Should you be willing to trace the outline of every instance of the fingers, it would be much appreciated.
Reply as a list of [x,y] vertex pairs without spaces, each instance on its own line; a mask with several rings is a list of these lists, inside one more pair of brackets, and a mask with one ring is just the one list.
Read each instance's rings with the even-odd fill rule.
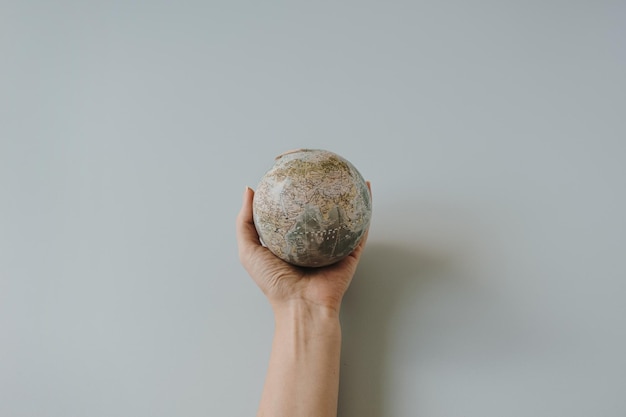
[[[357,261],[359,260],[367,241],[369,233],[369,227],[368,227],[357,246],[351,254]],[[370,181],[366,181],[366,183],[370,193],[370,199],[372,194]]]
[[369,232],[369,227],[368,230],[366,230],[359,243],[356,247],[351,254],[357,261],[359,260],[365,247],[367,240]]
[[236,235],[239,249],[239,253],[241,258],[247,253],[260,245],[259,237],[254,225],[252,204],[254,195],[254,191],[248,187],[244,190],[242,206],[236,220]]
[[[359,252],[358,254],[360,257],[360,253],[363,249],[367,241],[367,240],[369,233],[369,225],[368,228],[362,238],[357,248]],[[372,199],[372,195],[371,182],[366,180],[366,184],[369,190],[370,196],[370,200]]]

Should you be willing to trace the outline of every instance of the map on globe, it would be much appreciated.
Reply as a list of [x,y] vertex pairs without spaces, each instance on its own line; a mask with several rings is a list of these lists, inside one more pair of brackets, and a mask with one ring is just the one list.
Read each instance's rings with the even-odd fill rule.
[[303,266],[324,266],[338,261],[351,253],[358,244],[369,225],[371,214],[371,197],[365,180],[351,163],[337,154],[328,151],[303,149],[286,153],[278,156],[274,165],[261,180],[256,190],[253,204],[254,222],[262,242],[277,256],[293,264]]

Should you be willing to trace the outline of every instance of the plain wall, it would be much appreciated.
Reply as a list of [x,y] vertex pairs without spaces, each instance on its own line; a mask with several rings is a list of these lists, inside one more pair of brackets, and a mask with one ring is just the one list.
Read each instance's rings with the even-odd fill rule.
[[268,304],[237,261],[234,221],[245,185],[254,187],[279,153],[301,147],[328,149],[348,158],[372,184],[374,207],[369,243],[344,303],[340,417],[626,416],[626,259],[626,5],[618,1],[407,2],[95,1],[3,1],[0,18],[0,417],[247,416],[255,414],[265,374],[274,325]]

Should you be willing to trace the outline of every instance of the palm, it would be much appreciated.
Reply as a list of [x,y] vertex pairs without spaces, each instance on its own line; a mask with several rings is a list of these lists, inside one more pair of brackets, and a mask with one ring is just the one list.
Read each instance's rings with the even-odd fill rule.
[[251,263],[252,267],[249,271],[255,281],[272,302],[282,302],[294,299],[301,299],[317,305],[337,307],[349,285],[356,268],[357,259],[352,255],[337,263],[326,267],[318,268],[304,268],[291,265],[279,259],[265,248],[260,247]]

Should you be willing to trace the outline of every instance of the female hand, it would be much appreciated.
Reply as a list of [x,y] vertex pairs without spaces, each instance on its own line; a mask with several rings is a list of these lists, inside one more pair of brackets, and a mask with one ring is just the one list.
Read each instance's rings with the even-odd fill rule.
[[329,266],[317,268],[307,268],[294,266],[282,260],[273,254],[260,243],[259,237],[253,222],[252,204],[254,193],[252,189],[246,188],[241,209],[237,217],[237,237],[240,261],[250,275],[268,298],[272,306],[276,309],[290,304],[303,302],[312,307],[320,307],[334,313],[338,314],[342,298],[352,279],[367,239],[367,233],[353,252],[342,260]]

